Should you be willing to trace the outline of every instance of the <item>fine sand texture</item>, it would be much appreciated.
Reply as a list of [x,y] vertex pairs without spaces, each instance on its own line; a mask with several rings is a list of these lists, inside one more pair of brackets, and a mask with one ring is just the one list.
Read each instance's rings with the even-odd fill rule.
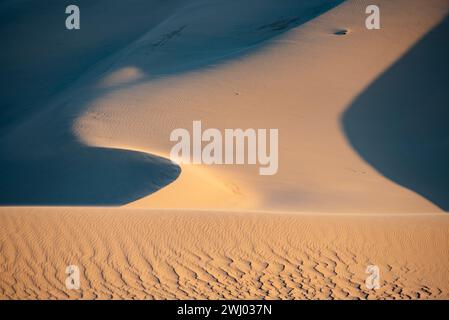
[[[162,1],[135,0],[124,6],[122,0],[79,0],[82,16],[81,31],[67,31],[64,27],[66,1],[11,0],[0,3],[0,64],[0,284],[0,299],[202,299],[449,299],[449,149],[448,112],[449,0],[377,0],[381,13],[381,30],[365,29],[367,0],[184,0]],[[261,176],[257,165],[207,165],[177,164],[169,160],[171,131],[178,128],[192,129],[192,121],[201,120],[204,128],[279,129],[279,171],[274,176]],[[77,265],[81,271],[81,290],[69,290],[65,288],[66,266]],[[369,264],[379,266],[381,287],[371,291],[364,286]]]
[[[422,64],[420,58],[401,60],[416,44],[423,61],[434,61],[429,71],[442,60],[428,52],[439,51],[439,41],[422,41],[443,21],[449,10],[448,0],[378,1],[382,11],[382,29],[373,31],[365,29],[367,1],[292,1],[257,0],[235,1],[222,0],[200,1],[188,0],[161,5],[155,2],[153,11],[141,0],[123,13],[118,2],[112,0],[107,13],[101,13],[102,6],[87,7],[80,33],[64,33],[53,20],[61,8],[49,6],[47,15],[33,15],[45,33],[59,40],[37,45],[32,31],[23,32],[24,12],[15,13],[21,24],[6,19],[7,49],[3,52],[6,68],[1,81],[6,87],[1,119],[8,119],[0,138],[0,203],[4,205],[70,205],[83,206],[126,205],[149,208],[194,208],[346,213],[405,213],[440,212],[446,209],[448,170],[443,168],[447,158],[447,132],[443,121],[448,108],[440,107],[444,97],[431,100],[429,86],[441,93],[444,70],[435,73],[427,72],[422,93],[422,108],[428,110],[427,101],[435,102],[424,125],[420,125],[419,105],[411,104],[407,124],[390,133],[391,124],[402,123],[395,108],[388,108],[387,100],[407,106],[408,100],[394,98],[409,96],[411,90],[419,95],[419,84],[406,85],[416,72],[414,66]],[[260,176],[257,165],[175,165],[168,160],[171,148],[170,133],[177,128],[191,129],[193,120],[201,120],[204,128],[274,128],[279,130],[279,170],[275,176]],[[370,97],[370,85],[390,69],[389,76],[378,80],[382,88],[396,87]],[[40,98],[34,95],[36,83],[58,91]],[[367,94],[370,100],[383,105],[385,110],[368,105],[357,107]],[[114,17],[132,21],[133,27],[107,22]],[[145,19],[137,10],[156,12]],[[71,51],[72,46],[91,49]],[[13,9],[0,7],[4,15]],[[392,68],[396,62],[407,67]],[[103,30],[95,25],[112,25]],[[69,73],[75,79],[64,79]],[[33,5],[23,7],[32,11]]]
[[[442,215],[401,215],[389,216],[367,215],[289,214],[201,212],[197,211],[181,212],[128,209],[7,208],[0,210],[0,298],[49,299],[83,298],[87,299],[350,299],[449,299],[449,218]],[[81,290],[67,290],[65,286],[65,268],[69,265],[78,265],[81,272]],[[370,265],[378,265],[380,272],[380,290],[368,290],[365,285],[366,269]]]

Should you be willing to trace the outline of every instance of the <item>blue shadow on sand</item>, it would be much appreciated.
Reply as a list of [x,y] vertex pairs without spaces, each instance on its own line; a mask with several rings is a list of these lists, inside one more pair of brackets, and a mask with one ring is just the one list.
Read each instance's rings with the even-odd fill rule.
[[[172,16],[175,4],[186,2],[181,0],[161,1],[161,10],[154,12],[151,1],[102,1],[80,0],[76,2],[82,9],[82,26],[79,32],[67,32],[64,27],[64,8],[72,2],[65,0],[47,0],[36,2],[9,2],[0,6],[0,34],[4,40],[4,49],[0,50],[1,73],[0,84],[4,91],[0,98],[0,205],[64,205],[71,206],[96,205],[113,206],[126,204],[157,191],[176,179],[180,173],[180,168],[168,160],[148,154],[125,150],[91,147],[81,144],[72,132],[72,125],[94,99],[106,93],[95,89],[93,81],[78,91],[70,92],[72,84],[88,78],[89,68],[120,51],[163,22],[162,16]],[[196,42],[184,41],[184,47],[164,51],[170,44],[172,39],[181,37],[188,28],[176,19],[171,32],[160,35],[155,42],[144,43],[139,49],[139,57],[133,66],[145,75],[141,82],[150,81],[158,77],[201,69],[246,55],[258,49],[258,45],[331,9],[344,0],[287,0],[275,8],[278,12],[272,13],[269,5],[278,2],[274,0],[245,0],[251,10],[260,8],[265,4],[264,14],[270,13],[270,19],[257,21],[257,25],[234,30],[231,42],[223,44],[219,34],[200,39]],[[235,7],[228,8],[230,18],[243,14],[238,7],[242,2],[235,2]],[[82,104],[70,102],[70,96],[86,97]],[[103,72],[114,71],[114,61],[109,61]],[[296,10],[281,10],[288,1]],[[227,17],[222,11],[216,10],[217,18]],[[150,14],[156,15],[153,21],[146,16]],[[109,15],[113,10],[118,16]],[[198,2],[210,6],[210,2]],[[130,26],[126,21],[134,21]],[[197,8],[191,8],[194,14]]]
[[449,211],[449,45],[449,18],[447,18],[430,32],[403,57],[366,89],[343,114],[341,119],[345,134],[353,147],[362,157],[384,176],[401,185],[416,192],[431,201],[445,211]]
[[166,159],[143,153],[125,150],[89,147],[78,145],[72,147],[70,151],[48,157],[38,157],[33,163],[30,159],[16,160],[12,163],[1,161],[2,167],[0,171],[2,179],[0,187],[0,204],[5,205],[21,205],[25,204],[34,205],[95,205],[102,206],[121,205],[126,201],[138,199],[156,191],[170,183],[180,175],[180,167]]

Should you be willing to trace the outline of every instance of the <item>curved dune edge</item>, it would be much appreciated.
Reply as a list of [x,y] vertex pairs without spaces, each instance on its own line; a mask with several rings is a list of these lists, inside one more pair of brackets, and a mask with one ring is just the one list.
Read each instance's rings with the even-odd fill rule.
[[252,192],[250,187],[243,188],[241,183],[238,185],[229,180],[227,176],[221,177],[210,170],[192,165],[184,165],[182,169],[180,176],[168,186],[151,195],[126,205],[127,207],[136,208],[180,208],[187,209],[191,208],[204,209],[208,209],[213,208],[217,209],[236,208],[253,208],[258,206],[258,193]]
[[[119,206],[149,194],[168,184],[178,176],[179,168],[168,160],[123,149],[93,148],[79,142],[71,130],[73,123],[89,101],[103,92],[100,88],[93,89],[91,85],[111,62],[110,57],[134,41],[137,37],[170,17],[183,0],[169,2],[135,1],[131,7],[119,0],[101,0],[97,1],[81,0],[77,3],[82,9],[83,29],[70,32],[61,23],[66,1],[39,3],[31,2],[24,6],[20,1],[12,0],[0,7],[1,20],[0,28],[5,41],[2,52],[2,72],[0,78],[2,85],[0,128],[0,205],[30,205]],[[110,79],[106,84],[119,84],[118,78],[137,79],[139,75],[129,72]],[[133,21],[124,25],[116,24],[118,20]]]
[[434,28],[421,40],[356,98],[341,116],[341,123],[348,140],[358,153],[384,176],[401,185],[418,193],[445,211],[449,213],[449,140],[449,132],[446,119],[449,119],[449,83],[448,79],[449,69],[446,58],[449,54],[449,15],[444,21]]
[[[238,185],[231,179],[229,174],[220,176],[220,172],[212,170],[206,166],[197,165],[181,164],[181,174],[171,183],[149,196],[145,196],[140,199],[126,205],[126,207],[135,208],[150,208],[154,209],[165,208],[200,209],[253,208],[257,207],[260,200],[255,192],[251,193],[251,188],[240,182]],[[147,153],[153,156],[169,159],[169,155],[153,150],[144,150],[122,146],[120,149]],[[107,146],[110,148],[118,148],[118,146]]]
[[[334,9],[270,42],[250,55],[202,70],[167,76],[111,92],[93,102],[78,122],[78,135],[90,145],[113,146],[120,145],[149,152],[155,148],[168,155],[171,145],[168,139],[171,130],[181,127],[190,128],[193,120],[202,120],[205,126],[219,128],[280,128],[280,168],[277,176],[261,177],[254,166],[221,166],[207,167],[207,173],[202,173],[201,167],[193,169],[186,167],[177,182],[130,205],[139,207],[192,208],[249,208],[275,211],[334,212],[404,212],[442,212],[439,208],[421,196],[383,177],[357,154],[349,144],[339,124],[340,116],[355,98],[429,31],[444,18],[449,9],[447,1],[434,0],[431,4],[420,1],[381,1],[383,30],[370,32],[364,29],[363,1],[347,1]],[[344,28],[350,31],[347,36],[334,35],[336,28]],[[132,64],[132,60],[117,61],[117,69]],[[237,187],[244,196],[253,195],[243,202],[239,194],[234,192]],[[195,186],[198,181],[205,181],[204,187]],[[123,107],[131,102],[133,106]]]
[[[362,215],[269,214],[240,212],[235,213],[156,210],[113,208],[0,208],[0,299],[279,299],[449,299],[449,287],[446,274],[449,267],[449,217],[438,214],[388,216]],[[81,269],[81,290],[69,290],[65,288],[65,267],[74,264]],[[381,289],[369,290],[365,287],[366,267],[373,264],[380,268]]]

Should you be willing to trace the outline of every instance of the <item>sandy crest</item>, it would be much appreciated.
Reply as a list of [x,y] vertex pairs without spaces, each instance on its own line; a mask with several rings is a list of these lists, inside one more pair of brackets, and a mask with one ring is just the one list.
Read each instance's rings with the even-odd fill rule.
[[[442,210],[420,195],[382,176],[356,152],[348,142],[341,127],[340,118],[348,106],[373,81],[398,60],[426,34],[444,18],[449,8],[448,1],[432,1],[431,6],[421,1],[380,1],[383,28],[378,31],[367,31],[364,25],[364,9],[370,1],[347,1],[312,20],[229,61],[210,63],[207,68],[151,78],[151,72],[166,60],[151,59],[141,63],[142,48],[174,28],[174,23],[163,24],[134,44],[118,57],[113,72],[118,72],[130,65],[137,65],[150,76],[149,80],[107,94],[91,103],[86,111],[78,120],[75,127],[80,138],[89,145],[121,148],[142,151],[167,157],[174,143],[169,141],[170,132],[178,127],[192,130],[192,120],[201,120],[204,128],[279,128],[279,172],[273,176],[259,176],[256,166],[203,166],[181,165],[182,173],[174,182],[154,194],[132,203],[132,207],[163,208],[202,208],[282,210],[316,212],[386,212],[436,212]],[[194,32],[205,24],[182,16],[181,21],[188,20],[188,27],[158,50],[170,58],[178,50],[194,50],[187,44],[203,38]],[[333,34],[339,30],[348,30],[348,35],[340,36]],[[198,10],[197,15],[207,15],[209,10]]]
[[[436,299],[449,298],[449,285],[447,277],[449,269],[449,217],[442,215],[384,215],[273,214],[248,212],[154,211],[137,209],[47,208],[1,208],[0,213],[0,298],[51,299],[108,299],[112,298],[165,299],[209,298],[218,299],[315,299]],[[65,289],[65,267],[70,264],[79,265],[81,272],[81,289],[77,291]],[[380,267],[381,289],[369,290],[365,288],[366,268],[370,263]]]

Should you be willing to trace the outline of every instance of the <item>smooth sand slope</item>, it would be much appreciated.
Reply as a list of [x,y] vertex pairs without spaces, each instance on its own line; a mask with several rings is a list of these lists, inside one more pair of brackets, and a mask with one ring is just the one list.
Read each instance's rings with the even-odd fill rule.
[[[378,77],[400,58],[445,17],[449,4],[446,0],[382,2],[382,30],[369,32],[364,26],[366,1],[348,1],[287,1],[281,6],[270,0],[240,3],[237,13],[234,2],[218,0],[210,2],[185,1],[155,10],[162,13],[143,19],[139,14],[131,29],[115,25],[110,29],[89,33],[93,26],[107,24],[107,18],[93,19],[96,8],[87,7],[86,25],[78,39],[66,39],[72,46],[80,42],[85,46],[98,42],[101,49],[100,31],[108,35],[109,56],[101,51],[69,54],[71,59],[63,74],[78,74],[74,71],[81,63],[85,68],[57,94],[48,96],[45,103],[22,103],[33,105],[33,111],[20,113],[21,120],[15,127],[3,126],[4,133],[0,139],[0,172],[2,176],[0,203],[7,205],[122,205],[141,199],[132,205],[141,207],[251,209],[315,212],[434,212],[442,210],[415,191],[422,191],[406,183],[402,186],[379,173],[354,150],[341,125],[341,116],[354,100]],[[169,141],[170,132],[177,128],[191,128],[193,120],[202,120],[204,128],[278,128],[280,133],[279,170],[275,176],[259,176],[258,166],[199,166],[185,165],[180,168],[165,160],[174,143]],[[7,72],[17,85],[15,77],[25,74],[39,82],[46,67],[60,60],[49,57],[33,69],[24,68],[20,59],[9,69],[18,68],[20,72]],[[119,4],[106,6],[111,12],[97,16],[116,16],[128,21],[137,9],[148,10],[141,2],[122,17]],[[5,97],[6,110],[17,114],[19,101]],[[431,164],[425,166],[430,176],[447,176]],[[58,57],[66,54],[53,42],[49,51]],[[44,25],[48,33],[57,30],[50,19]],[[408,95],[407,87],[398,88],[397,95]],[[6,56],[14,62],[15,46]],[[55,83],[64,83],[62,76],[54,75]],[[348,35],[339,36],[334,33],[348,29]],[[446,192],[444,184],[432,192]],[[30,39],[20,39],[24,46]]]
[[[332,298],[336,299],[367,298],[449,298],[449,218],[442,211],[445,204],[429,194],[444,197],[445,183],[437,183],[448,174],[434,163],[436,150],[444,155],[446,136],[433,146],[427,163],[406,167],[424,170],[415,184],[391,174],[397,159],[390,152],[385,170],[353,129],[375,130],[378,121],[365,126],[344,117],[367,104],[362,101],[380,82],[383,89],[415,76],[396,67],[404,62],[406,71],[420,60],[401,60],[420,45],[419,52],[427,52],[436,42],[425,40],[449,13],[449,0],[378,0],[382,13],[382,30],[368,32],[364,27],[366,1],[286,1],[281,7],[276,0],[218,1],[178,1],[137,1],[121,15],[120,1],[87,2],[82,34],[68,36],[56,27],[61,6],[49,5],[44,16],[34,15],[44,9],[37,5],[22,6],[10,1],[0,6],[1,17],[15,16],[21,23],[6,19],[1,29],[6,45],[0,56],[7,67],[0,78],[5,90],[2,102],[0,129],[0,204],[16,207],[0,207],[0,298]],[[227,166],[177,165],[167,160],[172,144],[168,138],[174,128],[191,128],[193,120],[201,120],[206,128],[279,128],[279,173],[274,176],[259,176],[258,166]],[[53,42],[28,48],[32,35],[21,29],[31,15]],[[82,271],[82,290],[69,292],[64,286],[66,265],[78,264]],[[370,263],[380,266],[382,288],[376,291],[364,288],[365,270]],[[409,94],[409,85],[399,85],[377,100],[381,105]],[[368,134],[365,139],[379,150],[379,141],[388,140],[388,131],[377,140]],[[76,206],[127,205],[119,208],[72,207]],[[429,72],[426,82],[443,80]],[[419,105],[413,104],[415,117],[420,118]],[[59,208],[36,207],[32,205],[63,205]],[[121,20],[110,29],[109,19]],[[386,151],[395,150],[396,139]],[[419,144],[406,150],[420,151]],[[431,183],[421,177],[434,177]]]
[[[78,3],[83,9],[83,26],[80,32],[68,32],[61,21],[61,13],[68,2],[52,3],[43,6],[29,2],[2,7],[0,12],[7,18],[3,29],[8,49],[3,53],[6,67],[1,82],[5,84],[5,96],[2,101],[3,134],[0,138],[0,172],[3,182],[0,188],[0,204],[9,205],[123,205],[155,192],[177,178],[181,169],[160,157],[130,151],[132,145],[113,148],[109,145],[93,147],[80,140],[81,136],[76,132],[78,120],[87,110],[96,108],[99,99],[110,94],[166,74],[176,74],[206,66],[212,61],[228,60],[238,52],[261,43],[290,28],[312,18],[342,1],[326,0],[300,2],[290,0],[279,6],[272,1],[260,1],[250,0],[244,5],[226,1],[187,1],[169,2],[137,1],[132,5],[124,5],[122,1],[101,1],[94,3]],[[221,182],[207,180],[220,186],[213,191],[222,198],[230,188],[221,189]],[[182,39],[170,53],[162,49],[174,39]],[[125,114],[130,115],[134,103],[131,99],[125,106]],[[272,17],[277,20],[281,19],[281,25],[272,27],[264,25],[273,22]],[[194,33],[194,37],[181,37],[185,29]],[[214,196],[205,197],[213,204],[221,205]],[[294,17],[285,22],[282,15],[294,13]],[[23,25],[32,29],[39,25],[37,32],[28,32]],[[196,181],[205,174],[203,170],[194,176]],[[48,36],[40,43],[41,33]],[[149,122],[147,128],[158,128]],[[149,108],[144,102],[139,108]],[[129,128],[135,126],[130,118]],[[128,65],[124,68],[119,67],[123,63]]]
[[[131,67],[150,76],[150,81],[116,90],[92,102],[76,123],[75,129],[80,138],[89,145],[139,150],[167,157],[174,143],[169,141],[170,132],[178,127],[191,129],[193,120],[201,120],[204,128],[280,128],[279,172],[273,176],[259,176],[258,166],[181,166],[183,171],[179,178],[162,190],[133,204],[140,207],[191,208],[242,208],[318,212],[433,212],[441,210],[418,194],[381,175],[354,151],[341,127],[340,118],[350,103],[443,18],[449,6],[448,1],[435,1],[430,3],[391,1],[382,2],[382,31],[368,32],[364,26],[364,2],[348,1],[313,20],[274,39],[252,48],[228,61],[219,61],[199,70],[185,71],[178,74],[151,77],[153,69],[157,75],[160,64],[182,52],[195,52],[193,45],[211,37],[206,25],[210,20],[196,19],[185,23],[180,19],[166,21],[118,56],[112,72],[103,78],[106,83],[124,74]],[[188,25],[180,34],[171,39],[146,58],[146,48],[163,34],[175,29],[178,24]],[[230,33],[220,41],[236,42],[234,33]],[[350,32],[344,37],[333,34],[342,28]],[[207,8],[196,12],[209,17]],[[396,94],[407,95],[406,88]],[[256,30],[260,23],[249,29]]]

